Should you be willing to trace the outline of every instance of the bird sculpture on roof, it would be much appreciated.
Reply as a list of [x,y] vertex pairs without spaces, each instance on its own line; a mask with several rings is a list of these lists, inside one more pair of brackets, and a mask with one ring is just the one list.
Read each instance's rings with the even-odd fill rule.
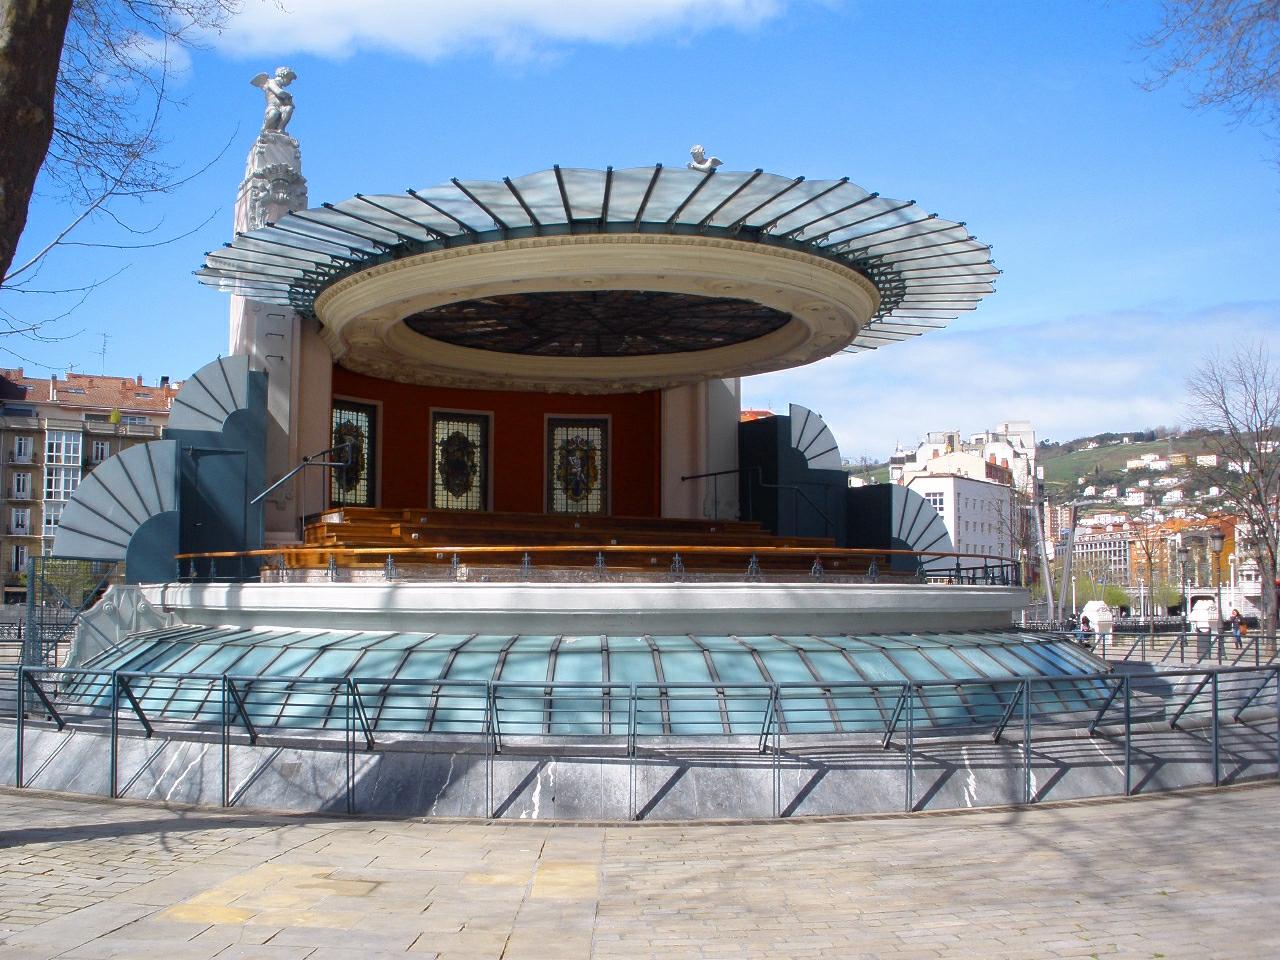
[[711,172],[723,164],[717,156],[706,157],[703,145],[694,145],[690,151],[692,159],[687,165],[689,169],[704,172]]

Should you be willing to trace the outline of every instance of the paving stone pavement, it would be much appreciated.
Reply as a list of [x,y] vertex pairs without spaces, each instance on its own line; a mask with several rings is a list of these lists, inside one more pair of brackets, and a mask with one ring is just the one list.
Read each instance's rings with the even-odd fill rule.
[[0,789],[0,960],[146,958],[170,960],[431,960],[540,960],[544,958],[996,958],[1239,958],[1280,956],[1280,784],[1257,785],[1140,798],[946,814],[773,823],[597,826],[290,817],[165,807]]

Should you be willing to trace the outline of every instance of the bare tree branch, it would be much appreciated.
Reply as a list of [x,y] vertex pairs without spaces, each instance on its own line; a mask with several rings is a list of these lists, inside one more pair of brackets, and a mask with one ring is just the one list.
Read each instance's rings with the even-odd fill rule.
[[[140,197],[177,188],[191,177],[174,178],[172,168],[158,159],[160,114],[172,101],[167,83],[176,49],[194,46],[199,31],[221,28],[241,0],[3,0],[0,4],[0,140],[0,279],[0,286],[32,270],[75,229],[119,197]],[[84,205],[80,215],[18,269],[11,269],[39,172],[69,200]]]
[[1214,353],[1187,380],[1190,422],[1212,433],[1208,439],[1225,463],[1209,478],[1223,490],[1225,499],[1246,524],[1245,534],[1250,545],[1248,552],[1258,564],[1262,580],[1262,610],[1265,628],[1274,632],[1277,619],[1275,581],[1280,575],[1280,370],[1263,342],[1240,346],[1229,354]]
[[1239,123],[1253,121],[1269,129],[1272,135],[1280,134],[1280,0],[1162,0],[1162,23],[1141,42],[1156,73],[1143,84],[1148,89],[1160,88],[1176,77],[1186,77],[1192,80],[1194,104],[1201,107],[1224,109]]

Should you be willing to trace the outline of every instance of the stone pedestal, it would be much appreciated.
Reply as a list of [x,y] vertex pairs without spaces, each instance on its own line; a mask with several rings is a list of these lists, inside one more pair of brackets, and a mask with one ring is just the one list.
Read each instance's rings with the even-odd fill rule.
[[[320,337],[316,320],[302,317],[289,308],[232,296],[230,320],[230,354],[249,356],[251,368],[268,373],[267,483],[279,479],[303,458],[329,446],[328,420],[331,389],[331,356]],[[307,185],[302,173],[299,141],[283,133],[261,132],[251,147],[235,207],[236,234],[250,232],[307,206]],[[326,506],[325,476],[317,469],[306,472],[274,492],[265,505],[265,537],[268,545],[291,542],[299,538],[299,519]]]

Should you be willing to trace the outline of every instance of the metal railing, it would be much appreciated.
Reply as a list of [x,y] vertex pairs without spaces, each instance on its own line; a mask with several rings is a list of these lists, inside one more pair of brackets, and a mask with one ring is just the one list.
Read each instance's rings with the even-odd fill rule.
[[26,785],[25,745],[28,728],[106,732],[111,797],[120,796],[120,736],[216,742],[221,750],[221,804],[235,803],[228,771],[232,745],[278,746],[289,737],[346,754],[346,810],[356,812],[356,753],[415,744],[484,753],[488,815],[500,815],[493,803],[493,762],[499,754],[609,757],[631,765],[631,816],[635,819],[635,765],[642,756],[679,756],[685,748],[768,759],[773,772],[773,814],[783,817],[781,770],[791,751],[817,746],[827,755],[846,750],[895,751],[902,759],[903,810],[913,811],[922,805],[914,781],[919,751],[938,744],[1010,743],[1021,762],[1021,803],[1035,803],[1041,795],[1032,775],[1034,738],[1082,735],[1107,739],[1123,754],[1123,794],[1134,793],[1134,733],[1175,730],[1208,742],[1214,785],[1223,782],[1221,728],[1243,724],[1276,743],[1271,755],[1280,774],[1280,665],[1159,671],[913,682],[829,681],[762,683],[563,682],[189,674],[0,665],[0,719],[13,719],[16,786]]
[[1104,633],[1085,635],[1069,632],[1064,633],[1087,642],[1096,654],[1104,659],[1116,661],[1138,660],[1164,665],[1211,664],[1235,666],[1264,666],[1274,663],[1277,657],[1277,634],[1249,634],[1237,641],[1228,633],[1187,632],[1161,633],[1111,631]]
[[[944,584],[1021,586],[1021,568],[1015,561],[985,554],[894,549],[757,546],[728,546],[611,543],[515,546],[390,546],[366,547],[305,546],[236,551],[177,554],[175,576],[179,582],[243,581],[286,582],[316,570],[332,582],[372,576],[388,579],[469,579],[478,565],[493,579],[536,580],[540,572],[588,568],[597,579],[641,576],[648,579],[777,580],[850,578],[873,582],[881,578]],[[879,568],[878,562],[898,555],[913,559],[913,571],[905,573]],[[739,574],[727,569],[730,562],[742,564]]]
[[1149,632],[1175,632],[1187,629],[1187,623],[1184,618],[1177,616],[1158,616],[1156,617],[1124,617],[1116,618],[1113,623],[1113,629],[1119,632],[1131,632],[1135,633],[1141,630]]
[[[763,467],[754,466],[681,476],[680,481],[712,480],[712,520],[737,519],[737,517],[720,517],[719,481],[721,477],[734,476],[736,486],[743,475],[747,475],[745,511],[739,511],[745,521],[760,521],[754,510],[753,489],[790,491],[792,497],[792,516],[793,532],[799,533],[800,504],[801,500],[822,520],[824,527],[824,536],[834,535],[835,525],[828,513],[831,490],[844,490],[842,486],[816,481],[803,481],[799,483],[773,483],[764,481]],[[804,491],[803,486],[815,487],[822,490],[824,505],[820,506]],[[754,481],[749,478],[754,475]]]
[[23,644],[22,661],[27,664],[53,666],[60,662],[61,650],[71,641],[80,618],[97,600],[105,590],[109,582],[120,573],[121,564],[112,562],[72,560],[42,556],[31,556],[27,562],[27,598],[25,627],[22,632]]

